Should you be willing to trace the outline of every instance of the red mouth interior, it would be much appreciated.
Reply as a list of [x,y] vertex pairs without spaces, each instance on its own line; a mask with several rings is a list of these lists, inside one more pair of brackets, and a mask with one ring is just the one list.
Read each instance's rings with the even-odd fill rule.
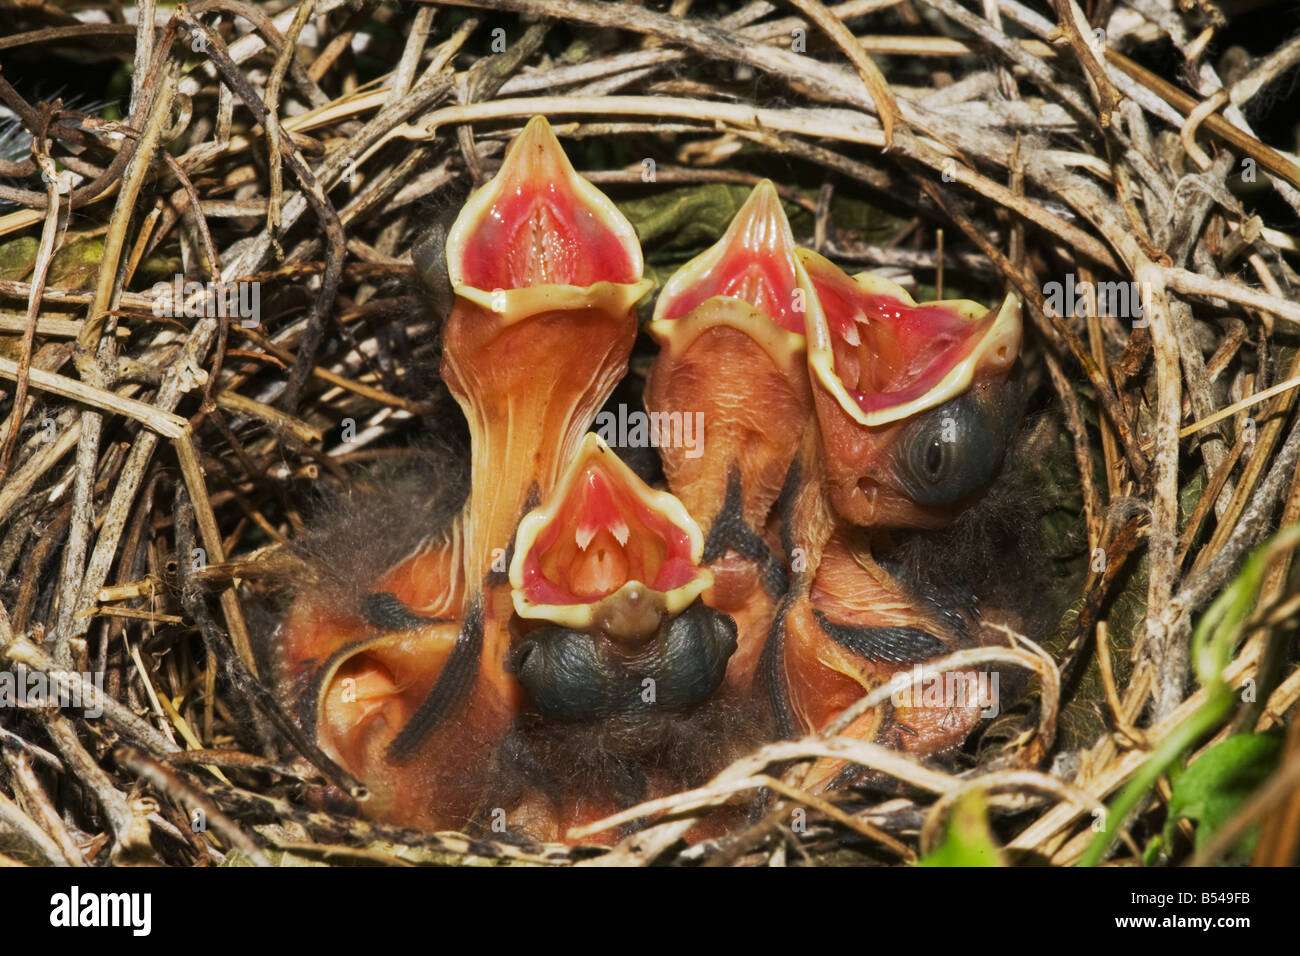
[[737,223],[732,229],[739,227],[737,238],[727,245],[717,263],[694,283],[660,306],[660,317],[669,320],[681,318],[707,299],[717,296],[728,296],[745,301],[786,330],[803,334],[805,330],[803,310],[795,310],[797,281],[793,256],[793,244],[779,206],[774,197],[775,211],[757,209],[746,224]]
[[832,280],[814,279],[816,292],[830,328],[835,372],[848,392],[863,410],[869,412],[913,401],[935,388],[945,375],[975,348],[993,314],[973,322],[954,310],[936,305],[911,306],[892,296],[864,292],[851,278],[844,276]]
[[[575,189],[569,171],[547,154],[519,159],[512,153],[500,175],[508,178],[493,205],[482,213],[466,239],[462,252],[462,281],[473,288],[514,290],[548,283],[586,287],[602,281],[628,284],[640,280],[640,269],[626,246],[626,238],[610,228],[601,215]],[[532,152],[539,148],[523,142],[519,146]]]
[[568,605],[597,602],[633,580],[643,582],[656,591],[668,592],[684,585],[697,573],[691,558],[689,533],[646,505],[596,463],[590,464],[570,487],[555,516],[534,541],[523,565],[523,592],[531,603],[541,605]]

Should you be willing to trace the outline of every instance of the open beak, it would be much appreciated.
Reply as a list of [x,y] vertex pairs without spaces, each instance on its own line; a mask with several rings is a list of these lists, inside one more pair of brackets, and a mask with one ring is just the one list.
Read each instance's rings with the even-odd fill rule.
[[[697,306],[717,296],[748,303],[768,320],[759,326],[770,324],[802,336],[805,324],[803,308],[794,290],[802,288],[807,292],[795,254],[795,242],[775,188],[770,181],[764,180],[755,187],[719,241],[679,269],[664,285],[657,302],[653,320],[663,324],[687,317]],[[656,328],[664,332],[670,331],[662,325]]]
[[[550,493],[563,464],[573,456],[596,411],[625,373],[638,325],[633,306],[652,284],[642,278],[642,256],[634,229],[608,198],[576,173],[544,117],[535,117],[509,146],[498,174],[471,196],[447,235],[447,267],[456,301],[443,329],[443,378],[467,416],[471,435],[471,491],[464,518],[463,560],[467,607],[482,596],[481,677],[504,701],[518,697],[518,687],[505,669],[510,602],[503,572],[516,527],[525,510]],[[415,742],[403,737],[403,749]]]
[[359,608],[336,620],[335,609],[300,600],[281,627],[297,687],[288,692],[302,703],[320,744],[373,790],[366,815],[407,825],[463,826],[483,794],[495,751],[526,698],[506,666],[512,608],[504,565],[522,513],[550,492],[599,408],[625,371],[637,328],[634,304],[649,288],[635,231],[608,199],[576,173],[544,118],[538,117],[511,143],[498,174],[471,197],[446,236],[447,271],[455,301],[443,327],[443,378],[467,416],[471,437],[471,489],[464,513],[447,535],[385,572]]
[[448,234],[447,263],[456,302],[443,331],[443,377],[469,419],[472,441],[471,497],[466,525],[466,578],[478,582],[506,550],[530,494],[545,496],[553,486],[561,465],[573,456],[596,411],[625,372],[637,327],[633,305],[652,284],[642,278],[642,256],[634,229],[608,198],[576,173],[544,117],[535,117],[510,145],[498,174],[471,197]]
[[837,513],[856,525],[883,527],[939,527],[949,522],[957,507],[985,486],[1000,467],[1014,407],[1007,380],[1019,352],[1021,336],[1020,302],[1010,293],[997,309],[988,309],[966,299],[916,303],[906,291],[889,280],[866,273],[851,278],[818,254],[802,249],[797,254],[814,286],[821,309],[807,313],[808,364],[824,449],[826,490]]
[[763,529],[811,412],[804,351],[805,310],[817,307],[813,291],[795,254],[794,239],[774,186],[765,180],[756,187],[717,244],[686,264],[669,279],[659,296],[649,331],[662,347],[648,377],[644,400],[651,415],[702,414],[707,448],[682,448],[670,442],[659,450],[669,484],[709,533],[726,503],[730,483],[738,482],[737,517],[750,529]]
[[704,598],[709,605],[732,614],[740,630],[740,649],[733,658],[727,684],[742,691],[750,685],[775,604],[786,585],[785,562],[778,558],[771,514],[813,413],[804,342],[805,311],[819,309],[811,284],[795,253],[795,241],[774,185],[765,180],[755,187],[718,242],[677,271],[663,287],[648,331],[661,346],[647,379],[644,398],[651,416],[695,416],[704,423],[704,448],[661,442],[660,454],[668,484],[700,521],[706,535],[704,560],[714,571],[715,585]]
[[549,498],[520,522],[509,579],[517,620],[510,664],[542,717],[563,721],[584,721],[654,709],[678,711],[703,701],[719,685],[736,642],[732,619],[696,601],[713,582],[709,569],[700,566],[703,536],[681,502],[669,493],[651,490],[598,436],[589,433]]

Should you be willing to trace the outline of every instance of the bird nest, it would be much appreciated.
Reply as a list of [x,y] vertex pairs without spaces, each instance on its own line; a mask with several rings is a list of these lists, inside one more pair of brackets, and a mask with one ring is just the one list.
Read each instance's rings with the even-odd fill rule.
[[[0,416],[0,648],[11,697],[0,710],[0,862],[59,864],[628,863],[1054,863],[1295,862],[1298,845],[1294,550],[1300,509],[1296,271],[1300,171],[1281,119],[1300,44],[1242,49],[1261,16],[1249,2],[852,0],[840,4],[479,0],[418,5],[204,1],[176,8],[2,6],[0,101],[9,114],[0,169]],[[422,260],[530,117],[546,115],[574,162],[636,228],[655,289],[641,301],[645,319],[668,275],[719,239],[755,184],[772,179],[798,242],[846,268],[887,277],[918,300],[1021,301],[1025,411],[1002,476],[971,512],[906,552],[935,578],[962,581],[1004,614],[1001,638],[926,663],[937,670],[997,666],[1017,692],[952,752],[931,758],[836,735],[884,697],[879,689],[811,736],[764,742],[687,791],[632,805],[555,845],[494,831],[430,833],[365,817],[365,788],[329,756],[271,682],[269,654],[287,583],[310,589],[322,534],[374,564],[420,521],[447,520],[437,499],[412,512],[349,510],[351,501],[390,493],[414,460],[454,485],[469,451],[464,421],[438,373],[451,291]],[[657,347],[642,335],[613,402],[636,407]],[[830,753],[860,770],[846,787],[808,786],[809,763]],[[688,840],[711,817],[731,822]]]

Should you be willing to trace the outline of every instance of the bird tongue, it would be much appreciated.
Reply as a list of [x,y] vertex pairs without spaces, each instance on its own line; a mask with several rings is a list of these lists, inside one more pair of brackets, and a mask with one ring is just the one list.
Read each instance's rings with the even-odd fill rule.
[[618,540],[607,531],[602,530],[594,548],[590,547],[591,539],[587,539],[587,547],[582,547],[579,554],[573,558],[565,572],[567,577],[569,590],[577,597],[585,599],[598,599],[614,592],[629,580],[630,561],[623,545],[627,542]]

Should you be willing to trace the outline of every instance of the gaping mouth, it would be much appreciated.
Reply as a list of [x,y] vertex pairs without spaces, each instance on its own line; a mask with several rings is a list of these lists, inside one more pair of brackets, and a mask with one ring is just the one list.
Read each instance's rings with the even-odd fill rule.
[[977,376],[1005,373],[1014,362],[1020,349],[1021,325],[1018,299],[1009,294],[998,310],[987,309],[970,300],[950,300],[917,304],[904,289],[887,279],[866,273],[851,278],[818,254],[801,248],[797,254],[812,282],[822,309],[809,315],[808,331],[809,362],[814,380],[834,396],[841,407],[856,423],[872,427],[893,423],[939,405],[968,389]]
[[516,291],[550,287],[549,307],[564,307],[573,293],[605,282],[639,289],[631,301],[643,294],[649,283],[642,283],[643,260],[634,228],[606,196],[576,172],[544,117],[535,117],[511,144],[497,176],[472,195],[447,236],[447,261],[451,283],[456,294],[502,314]]
[[707,300],[721,295],[746,302],[786,331],[803,334],[805,326],[804,312],[810,304],[812,290],[796,257],[793,235],[774,186],[764,179],[753,191],[718,242],[677,271],[664,286],[657,301],[653,320],[658,323],[681,319]]
[[702,544],[701,532],[676,497],[649,489],[595,434],[588,434],[580,451],[556,487],[552,499],[520,523],[510,575],[515,609],[520,621],[509,664],[542,716],[559,721],[589,720],[640,711],[685,709],[706,699],[723,680],[727,661],[736,648],[736,626],[730,617],[699,604],[697,597],[713,583],[710,571],[699,566]]
[[713,583],[710,571],[699,566],[703,540],[698,527],[675,496],[649,489],[596,434],[589,433],[547,504],[525,516],[517,532],[515,557],[509,570],[515,609],[519,617],[584,629],[597,625],[616,639],[636,640],[658,627],[660,617],[680,613]]
[[447,266],[457,300],[443,330],[443,378],[468,417],[472,438],[473,478],[466,529],[466,581],[476,583],[510,539],[531,489],[547,496],[598,408],[624,373],[638,325],[632,306],[652,284],[641,277],[642,257],[635,231],[610,200],[575,171],[545,119],[536,116],[511,144],[496,176],[471,197],[447,236]]
[[778,494],[811,413],[812,400],[807,380],[804,331],[806,310],[819,310],[810,280],[795,256],[794,238],[774,186],[765,180],[755,187],[718,242],[677,271],[662,289],[649,330],[662,347],[648,375],[644,396],[651,414],[699,408],[708,420],[709,453],[691,458],[672,446],[660,451],[669,486],[684,499],[709,533],[710,562],[729,543],[748,553],[768,551],[765,546],[716,540],[713,527],[734,486],[739,496],[735,503],[753,544]]

